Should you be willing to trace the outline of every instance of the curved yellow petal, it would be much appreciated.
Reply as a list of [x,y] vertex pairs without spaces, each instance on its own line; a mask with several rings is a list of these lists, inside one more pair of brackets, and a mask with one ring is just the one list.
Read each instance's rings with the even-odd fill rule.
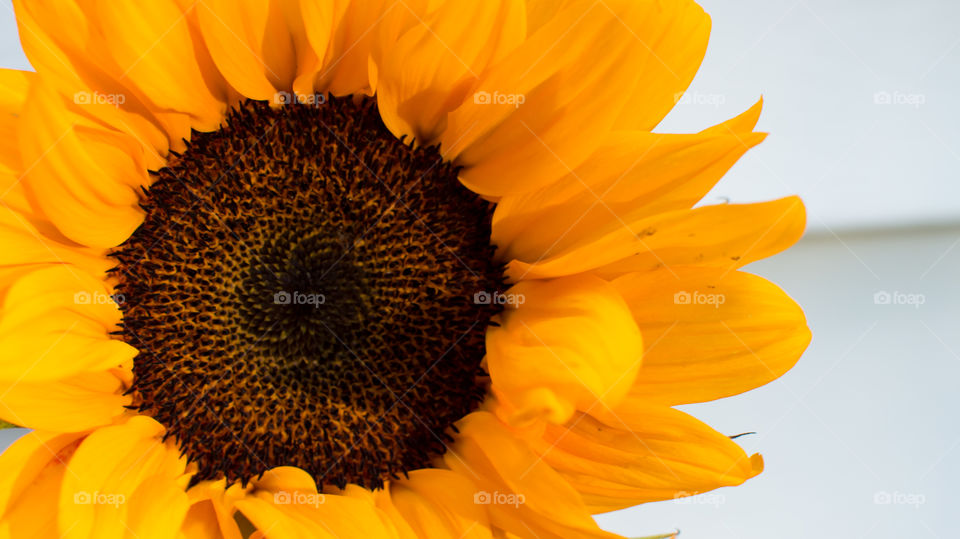
[[191,504],[185,515],[179,531],[183,537],[190,539],[198,539],[221,538],[238,539],[242,538],[239,528],[234,521],[230,528],[223,529],[212,500],[202,500]]
[[[412,26],[426,15],[427,2],[423,0],[413,0],[401,2],[390,0],[371,0],[364,2],[334,1],[332,13],[325,7],[317,8],[312,0],[302,0],[301,5],[310,40],[318,54],[325,51],[321,58],[322,67],[316,74],[314,81],[315,87],[318,91],[331,93],[338,96],[357,93],[372,95],[375,83],[370,80],[370,55],[379,55],[377,49],[387,43],[392,43],[403,30]],[[333,30],[328,33],[327,16],[332,17]],[[313,20],[320,24],[318,31],[312,31]]]
[[0,455],[0,468],[6,471],[0,475],[0,536],[13,538],[20,537],[58,537],[57,520],[49,517],[56,513],[62,479],[67,472],[67,463],[84,433],[67,433],[34,431],[26,434],[16,441]]
[[[377,506],[373,493],[355,485],[349,485],[342,490],[331,487],[322,492],[318,491],[315,481],[309,473],[296,467],[279,467],[266,471],[262,477],[253,481],[254,494],[233,502],[266,537],[284,537],[288,536],[305,537],[319,536],[344,537],[397,537],[394,520]],[[285,532],[270,532],[275,528],[289,531]]]
[[592,511],[601,512],[624,508],[641,503],[685,497],[722,487],[738,485],[760,473],[764,467],[760,455],[749,456],[731,439],[685,413],[663,406],[649,404],[637,399],[630,399],[617,408],[579,416],[567,426],[548,426],[542,437],[535,445],[536,452],[581,494]]
[[484,70],[518,45],[524,38],[525,25],[523,0],[499,0],[483,2],[457,1],[445,2],[389,46],[376,66],[378,75],[377,94],[379,110],[387,127],[398,137],[406,136],[423,145],[432,145],[445,127],[447,113],[459,106]]
[[487,507],[491,524],[506,533],[527,537],[615,537],[599,529],[577,491],[529,448],[525,442],[489,412],[474,412],[462,419],[457,425],[460,432],[455,443],[444,456],[444,461],[449,468],[473,482],[477,490],[472,495],[472,499],[461,499],[471,494],[457,490],[451,496],[460,498],[450,503],[466,504],[472,502]]
[[36,204],[64,235],[82,245],[106,248],[122,243],[142,221],[142,212],[138,206],[139,199],[134,187],[148,185],[147,173],[142,161],[116,141],[125,135],[118,133],[108,133],[87,118],[69,111],[56,91],[41,78],[31,84],[31,93],[19,121],[18,136],[22,159],[28,164],[22,179]]
[[[0,173],[19,171],[21,164],[21,160],[18,146],[11,142],[16,140],[17,122],[18,116],[29,90],[29,81],[32,76],[30,72],[8,69],[0,69],[0,140],[6,141],[0,148]],[[1,194],[0,199],[7,199],[6,188]]]
[[464,167],[460,174],[461,180],[468,188],[484,196],[495,197],[532,191],[555,181],[579,165],[594,152],[611,128],[637,82],[640,73],[622,66],[635,64],[645,54],[646,48],[632,33],[630,26],[643,18],[648,7],[626,0],[610,2],[573,2],[482,76],[472,99],[467,99],[462,106],[448,115],[448,127],[442,136],[442,153]]
[[[636,226],[638,238],[645,248],[653,246],[649,252],[641,252],[596,269],[595,273],[611,278],[629,272],[685,265],[710,266],[733,270],[755,261],[772,256],[790,247],[800,239],[806,227],[806,213],[804,204],[798,196],[792,196],[768,202],[749,204],[728,204],[701,207],[690,211],[688,215],[666,214],[663,220],[655,219],[648,225],[638,222]],[[654,240],[661,223],[664,235]]]
[[95,21],[73,0],[15,0],[14,4],[22,47],[31,64],[76,110],[87,114],[96,121],[123,132],[128,132],[142,144],[149,155],[157,154],[165,155],[170,146],[182,147],[182,138],[189,136],[189,120],[181,113],[153,110],[151,102],[124,75],[114,61]]
[[753,132],[758,122],[764,103],[762,95],[755,104],[745,111],[737,116],[726,121],[703,130],[700,134],[707,134],[718,135],[748,133]]
[[[151,500],[164,499],[171,501],[170,490],[175,484],[183,491],[190,476],[184,474],[186,464],[171,440],[167,444],[161,441],[164,430],[159,423],[145,416],[135,416],[124,424],[98,429],[84,439],[69,461],[70,473],[64,476],[59,496],[58,521],[63,537],[125,537],[129,526],[143,518],[130,511],[143,511],[141,503],[151,504]],[[184,511],[167,512],[166,518],[182,518]],[[144,496],[148,499],[134,502],[134,498]],[[150,491],[142,489],[144,485],[150,486]]]
[[108,48],[121,72],[121,79],[131,80],[157,107],[189,114],[195,121],[194,127],[200,130],[212,130],[219,126],[226,110],[226,87],[218,73],[204,72],[197,57],[206,53],[202,43],[195,42],[190,23],[191,14],[180,9],[175,2],[164,1],[145,3],[132,0],[97,0],[92,14],[98,22]]
[[630,28],[634,36],[645,45],[647,53],[634,65],[624,67],[624,69],[636,69],[641,75],[615,125],[620,129],[652,130],[674,106],[692,81],[701,64],[705,54],[711,27],[710,17],[693,0],[676,0],[669,2],[654,0],[643,0],[649,7],[648,15],[636,21]]
[[544,282],[521,282],[510,289],[504,297],[513,300],[502,314],[499,325],[488,329],[486,338],[487,364],[492,381],[492,391],[508,404],[511,422],[521,423],[541,416],[557,424],[566,421],[576,409],[588,410],[598,405],[613,406],[622,399],[632,385],[642,359],[641,336],[622,297],[610,284],[596,277],[583,275]]
[[[743,154],[765,138],[765,134],[734,130],[742,120],[742,115],[702,133],[689,135],[660,134],[638,131],[611,133],[601,147],[577,169],[557,182],[531,193],[503,197],[498,203],[493,221],[491,242],[498,247],[498,258],[534,262],[577,245],[601,238],[605,232],[659,213],[693,207]],[[755,117],[759,104],[743,114]]]
[[222,0],[209,0],[198,4],[196,8],[199,25],[208,49],[218,69],[227,81],[244,96],[258,100],[272,99],[277,90],[290,90],[295,72],[295,53],[291,34],[288,29],[282,2],[276,1],[245,0],[241,2]]
[[237,501],[235,506],[267,537],[372,537],[377,538],[396,537],[396,531],[389,523],[389,518],[382,514],[372,501],[342,495],[281,491],[276,492],[258,491],[255,495]]
[[297,77],[294,83],[294,89],[297,95],[308,95],[319,89],[315,84],[326,71],[322,63],[331,46],[338,19],[349,2],[339,0],[328,2],[315,2],[311,0],[301,0],[293,4],[289,4],[288,19],[299,23],[302,33],[298,32],[298,68]]
[[[615,129],[652,129],[674,105],[691,81],[703,59],[710,31],[710,18],[695,2],[687,0],[664,2],[653,0],[635,1],[646,6],[647,10],[643,17],[636,19],[629,29],[646,48],[646,53],[635,64],[624,68],[640,71],[641,75],[640,81],[635,87],[628,103],[618,118]],[[529,34],[535,32],[573,2],[569,0],[526,0],[528,29]]]
[[8,383],[53,381],[65,379],[83,372],[98,372],[129,364],[137,350],[122,341],[111,338],[109,333],[116,330],[122,316],[111,292],[103,282],[77,269],[62,264],[32,271],[16,280],[6,292],[0,313],[0,379]]
[[[292,87],[294,95],[301,96],[311,95],[315,91],[314,82],[318,70],[321,69],[320,62],[333,29],[333,18],[334,2],[309,2],[303,4],[296,0],[285,0],[277,3],[285,21],[292,49],[292,57],[295,61],[292,85],[284,85],[283,88]],[[317,10],[311,16],[316,18],[316,12],[320,13],[319,20],[314,19],[309,21],[305,9]],[[311,41],[311,34],[315,40],[324,44],[317,52]],[[287,96],[278,95],[273,98],[277,101]]]
[[631,272],[648,271],[687,265],[713,266],[733,270],[753,261],[771,256],[794,244],[801,236],[805,227],[805,209],[799,197],[787,197],[770,202],[738,205],[724,204],[663,213],[626,223],[619,223],[600,233],[599,239],[585,238],[581,241],[534,262],[514,260],[509,263],[506,273],[511,280],[548,278],[588,271],[608,279]]
[[97,273],[107,269],[107,262],[100,252],[81,248],[63,236],[33,202],[22,176],[23,165],[18,142],[19,124],[23,106],[29,96],[30,84],[37,78],[34,72],[0,69],[0,139],[8,141],[0,150],[0,236],[8,247],[4,252],[5,258],[0,259],[0,265],[48,261],[65,261],[78,264]]
[[382,489],[377,491],[373,492],[374,503],[384,516],[390,520],[398,538],[405,539],[416,539],[422,536],[419,532],[415,531],[414,527],[408,522],[406,517],[400,512],[394,504],[388,489]]
[[16,143],[20,112],[28,94],[30,81],[33,76],[32,72],[7,69],[0,69],[0,140],[8,141],[0,147],[0,207],[29,216],[33,211],[20,179],[21,159],[19,147]]
[[36,73],[14,70],[0,69],[0,138],[8,142],[0,150],[0,236],[8,247],[0,258],[0,265],[48,261],[64,261],[80,265],[94,272],[105,271],[109,266],[102,252],[81,248],[63,236],[37,208],[32,201],[22,176],[23,166],[18,139],[23,106],[29,95],[31,83],[36,80]]
[[178,539],[181,527],[189,508],[188,498],[182,486],[162,475],[157,475],[144,480],[134,491],[130,500],[125,524],[126,532],[123,536],[130,536],[140,539]]
[[770,382],[792,368],[809,343],[811,336],[802,309],[775,284],[752,274],[715,268],[676,268],[672,270],[629,274],[613,281],[613,285],[625,299],[646,343],[653,343],[645,352],[644,362],[632,393],[649,401],[671,405],[706,401],[738,394]]
[[411,472],[407,479],[392,482],[389,486],[389,493],[392,503],[405,523],[409,525],[417,537],[433,537],[492,538],[486,508],[481,504],[476,503],[476,487],[469,479],[449,470],[435,469],[424,469]]
[[[103,249],[93,249],[77,245],[61,235],[37,214],[24,214],[6,205],[6,199],[0,197],[4,204],[0,204],[0,238],[5,248],[0,251],[0,266],[11,266],[33,264],[59,264],[66,263],[75,265],[92,274],[102,274],[116,264],[108,259]],[[0,182],[5,178],[0,172]]]
[[27,428],[66,432],[86,430],[116,422],[127,412],[124,407],[131,404],[131,397],[123,394],[127,387],[111,372],[81,373],[62,380],[38,382],[28,381],[0,382],[0,417],[13,423]]
[[291,515],[285,508],[270,503],[269,499],[261,495],[260,497],[253,497],[240,500],[236,503],[238,510],[259,530],[253,537],[292,539],[313,537],[322,538],[333,538],[334,536],[322,527],[321,523],[313,523],[305,522]]
[[211,537],[220,537],[224,539],[241,539],[243,535],[237,521],[234,517],[236,501],[244,498],[252,487],[244,487],[236,483],[228,487],[224,479],[213,481],[202,481],[189,489],[187,493],[190,502],[190,506],[181,526],[181,532],[188,538],[205,539]]
[[278,492],[298,492],[310,494],[314,494],[318,492],[316,483],[312,476],[304,470],[293,466],[286,466],[282,467],[276,467],[269,470],[265,471],[262,477],[255,479],[252,483],[257,489],[275,493]]

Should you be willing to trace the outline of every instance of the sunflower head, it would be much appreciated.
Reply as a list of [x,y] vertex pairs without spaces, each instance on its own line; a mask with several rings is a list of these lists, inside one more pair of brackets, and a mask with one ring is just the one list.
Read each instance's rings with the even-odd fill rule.
[[710,22],[698,5],[686,0],[426,2],[337,0],[48,2],[14,1],[23,47],[36,72],[0,71],[0,130],[10,142],[0,151],[0,350],[0,418],[33,429],[0,457],[11,474],[0,486],[0,529],[13,536],[316,537],[604,537],[591,514],[742,483],[763,470],[763,460],[673,406],[731,396],[775,379],[792,367],[810,339],[802,312],[778,287],[738,268],[788,247],[803,233],[803,205],[794,197],[761,204],[696,206],[732,164],[765,136],[755,131],[761,105],[695,135],[653,132],[688,85],[704,55]]

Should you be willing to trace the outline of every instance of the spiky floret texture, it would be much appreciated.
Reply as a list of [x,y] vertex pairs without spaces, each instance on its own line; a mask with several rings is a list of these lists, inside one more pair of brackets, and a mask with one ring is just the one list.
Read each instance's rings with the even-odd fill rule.
[[372,99],[328,99],[317,107],[297,104],[275,107],[249,101],[230,114],[222,130],[194,134],[185,152],[175,156],[144,195],[145,222],[115,253],[123,313],[122,337],[139,350],[133,368],[137,408],[159,420],[199,469],[193,481],[223,477],[244,482],[275,466],[290,465],[309,471],[319,484],[381,486],[384,480],[427,465],[442,452],[452,423],[474,409],[484,394],[484,333],[498,306],[475,301],[475,293],[502,289],[502,268],[494,264],[490,237],[491,206],[458,184],[456,167],[443,161],[436,148],[416,148],[397,139],[383,126]]

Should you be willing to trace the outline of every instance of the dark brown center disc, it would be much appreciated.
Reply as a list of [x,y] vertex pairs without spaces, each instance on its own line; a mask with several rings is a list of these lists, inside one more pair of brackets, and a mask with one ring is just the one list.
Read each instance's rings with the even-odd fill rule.
[[484,394],[481,364],[486,326],[497,306],[474,303],[475,292],[500,290],[502,278],[489,243],[491,206],[458,184],[455,167],[443,161],[434,147],[413,149],[385,130],[372,99],[325,99],[317,107],[297,104],[273,107],[250,101],[231,113],[220,131],[194,134],[187,150],[161,169],[144,197],[145,221],[116,252],[118,292],[124,295],[122,338],[140,350],[134,361],[134,390],[139,410],[161,422],[199,469],[194,481],[224,477],[244,482],[275,466],[295,466],[310,472],[319,484],[381,486],[384,480],[427,465],[442,452],[452,423],[472,410]]

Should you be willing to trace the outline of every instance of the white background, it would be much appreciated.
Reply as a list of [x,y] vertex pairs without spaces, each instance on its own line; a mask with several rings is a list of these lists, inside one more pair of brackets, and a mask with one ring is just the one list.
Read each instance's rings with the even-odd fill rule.
[[[918,537],[943,538],[960,537],[959,497],[952,488],[960,482],[960,395],[960,285],[960,31],[960,2],[949,0],[845,0],[705,0],[700,3],[713,17],[713,37],[704,64],[687,97],[659,128],[663,131],[693,132],[737,114],[763,95],[766,105],[758,128],[773,133],[761,146],[749,152],[706,200],[759,201],[799,192],[809,208],[809,235],[790,252],[748,268],[781,284],[805,308],[814,336],[813,345],[795,369],[775,383],[745,395],[687,409],[726,433],[759,432],[737,440],[750,452],[764,453],[767,470],[743,486],[688,501],[651,504],[599,517],[603,527],[632,537],[680,528],[685,538]],[[8,5],[0,3],[0,66],[26,68]],[[876,305],[873,295],[880,291],[923,297],[923,305]]]

